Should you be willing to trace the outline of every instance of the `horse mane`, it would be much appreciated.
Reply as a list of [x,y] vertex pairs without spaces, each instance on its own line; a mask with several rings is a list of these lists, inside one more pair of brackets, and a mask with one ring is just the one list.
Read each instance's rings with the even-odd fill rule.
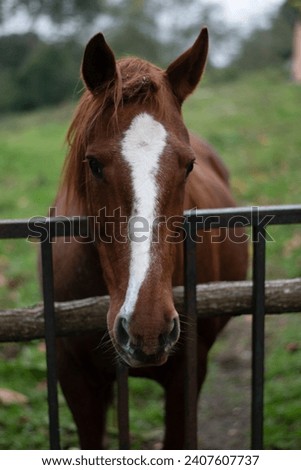
[[76,110],[67,134],[67,141],[69,148],[65,162],[61,187],[62,185],[67,191],[67,199],[71,201],[75,199],[81,201],[85,200],[84,188],[86,183],[83,168],[83,163],[88,142],[100,119],[107,123],[107,129],[114,133],[118,131],[118,110],[130,103],[149,103],[159,116],[166,113],[165,103],[167,95],[171,93],[162,70],[147,61],[137,58],[124,58],[116,61],[116,75],[114,80],[94,94],[87,90],[83,93]]

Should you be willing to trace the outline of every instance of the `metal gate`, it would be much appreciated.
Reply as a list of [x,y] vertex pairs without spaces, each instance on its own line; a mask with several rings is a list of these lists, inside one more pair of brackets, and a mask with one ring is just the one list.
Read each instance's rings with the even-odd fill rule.
[[[191,318],[188,324],[186,347],[187,374],[186,379],[186,419],[185,423],[186,449],[197,449],[197,409],[196,374],[197,363],[196,346],[197,342],[196,325],[196,261],[195,252],[197,244],[196,239],[197,229],[208,230],[215,228],[251,227],[251,240],[253,248],[252,278],[253,282],[252,295],[252,393],[251,416],[251,449],[263,449],[263,419],[265,308],[265,275],[267,227],[271,225],[301,224],[301,204],[292,206],[279,206],[226,209],[198,210],[189,211],[184,214],[185,250],[185,302],[187,315]],[[44,308],[48,398],[50,449],[60,449],[59,417],[58,408],[56,351],[55,344],[56,334],[52,260],[52,238],[62,236],[75,236],[88,237],[89,233],[87,218],[76,218],[57,217],[55,218],[35,218],[28,220],[0,220],[0,239],[37,237],[41,242],[42,280]],[[119,443],[120,450],[130,448],[128,401],[128,372],[126,367],[120,364],[117,367]]]

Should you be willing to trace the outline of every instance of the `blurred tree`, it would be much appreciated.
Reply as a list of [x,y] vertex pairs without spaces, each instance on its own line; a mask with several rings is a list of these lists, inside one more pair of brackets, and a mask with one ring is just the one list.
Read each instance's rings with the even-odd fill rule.
[[72,95],[75,91],[78,79],[78,67],[81,55],[79,45],[70,40],[65,42],[52,44],[42,43],[31,54],[18,71],[17,78],[17,82],[19,91],[18,104],[19,109],[30,109],[53,104],[64,101],[69,100]]
[[[162,42],[158,34],[158,30],[154,10],[150,8],[150,3],[142,0],[124,0],[111,5],[107,10],[114,21],[107,35],[108,40],[112,49],[116,52],[118,56],[131,55],[137,55],[156,62],[160,61],[160,56],[162,48]],[[158,9],[162,8],[158,4]]]
[[0,36],[0,85],[1,89],[0,100],[0,111],[32,109],[70,99],[74,93],[78,82],[79,68],[82,52],[82,48],[78,43],[71,39],[58,43],[47,43],[38,38],[33,32],[21,35]]
[[247,39],[243,42],[239,53],[232,65],[241,70],[247,70],[264,68],[276,66],[288,65],[292,58],[292,40],[293,32],[299,13],[291,4],[292,0],[288,0],[282,5],[277,13],[274,17],[269,28],[263,29],[255,29]]
[[194,41],[202,25],[207,24],[210,30],[211,42],[224,45],[228,32],[226,27],[219,22],[219,6],[204,4],[198,0],[148,0],[0,0],[0,23],[19,12],[31,19],[31,31],[39,31],[38,24],[41,19],[48,18],[48,25],[44,26],[43,37],[34,33],[6,36],[0,36],[0,85],[6,96],[0,96],[0,110],[9,109],[28,109],[48,104],[52,104],[70,98],[78,80],[83,47],[80,42],[86,41],[88,36],[100,30],[106,30],[106,36],[117,56],[136,55],[152,61],[164,67]]
[[55,24],[61,24],[71,19],[75,19],[80,18],[81,22],[90,22],[95,16],[95,15],[102,12],[107,0],[26,0],[0,0],[0,10],[1,12],[0,19],[5,20],[8,15],[14,14],[19,10],[25,10],[31,18],[36,19],[42,15],[49,17]]
[[35,31],[40,19],[47,18],[52,28],[48,28],[54,33],[47,36],[47,28],[44,27],[43,37],[52,41],[56,39],[73,35],[83,42],[87,40],[89,36],[99,30],[105,30],[109,39],[118,55],[129,54],[139,55],[162,64],[186,48],[196,36],[202,25],[207,24],[210,28],[212,43],[218,44],[228,31],[218,18],[220,5],[216,4],[208,4],[195,0],[155,0],[149,1],[141,0],[0,0],[0,23],[5,21],[20,11],[29,18],[32,24],[31,29]]
[[40,44],[40,40],[36,34],[32,33],[28,33],[23,35],[14,34],[12,35],[0,37],[0,86],[1,90],[0,99],[0,110],[4,111],[18,108],[19,94],[19,86],[17,80],[18,71],[28,59],[35,49]]
[[13,34],[8,36],[4,36],[0,37],[0,69],[5,69],[3,68],[11,69],[15,68],[25,60],[37,46],[41,42],[37,35],[33,33],[28,33],[21,35],[17,34]]

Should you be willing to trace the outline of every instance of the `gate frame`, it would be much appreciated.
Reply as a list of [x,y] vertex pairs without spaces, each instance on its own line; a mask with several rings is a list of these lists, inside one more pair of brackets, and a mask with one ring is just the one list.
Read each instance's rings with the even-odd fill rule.
[[[253,281],[252,347],[252,393],[251,416],[251,449],[263,449],[264,340],[265,311],[266,226],[274,225],[301,224],[301,205],[276,206],[250,207],[185,211],[184,216],[184,233],[193,235],[186,236],[184,244],[185,264],[185,298],[186,312],[189,318],[186,334],[189,339],[186,343],[187,372],[185,433],[186,434],[186,449],[197,449],[197,404],[196,381],[197,360],[196,347],[197,338],[196,327],[196,261],[195,252],[196,248],[195,235],[199,229],[246,227],[252,227],[253,265],[252,277]],[[53,284],[52,243],[53,237],[68,236],[81,236],[87,238],[89,234],[88,218],[82,217],[56,217],[52,218],[40,217],[27,220],[0,220],[0,239],[39,238],[41,247],[42,273],[42,286],[44,307],[48,403],[50,450],[60,449],[60,441],[57,385],[56,342],[56,329]],[[117,364],[119,449],[130,449],[128,397],[128,372],[125,366]]]

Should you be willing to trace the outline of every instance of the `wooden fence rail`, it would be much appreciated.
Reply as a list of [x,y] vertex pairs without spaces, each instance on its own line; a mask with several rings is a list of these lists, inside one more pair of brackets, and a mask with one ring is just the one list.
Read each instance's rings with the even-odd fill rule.
[[[222,282],[203,284],[196,286],[197,298],[197,317],[205,317],[223,314],[235,315],[250,314],[252,310],[252,281],[240,281],[238,282]],[[106,316],[109,304],[109,296],[103,296],[69,302],[55,303],[57,336],[61,336],[86,332],[94,330],[102,331],[106,329]],[[19,341],[26,341],[44,337],[44,318],[43,303],[34,307],[9,310],[0,310],[0,342]],[[269,314],[301,312],[301,277],[289,280],[275,280],[266,282],[265,295],[265,313]],[[184,313],[184,287],[176,287],[173,291],[176,310],[180,313]]]

